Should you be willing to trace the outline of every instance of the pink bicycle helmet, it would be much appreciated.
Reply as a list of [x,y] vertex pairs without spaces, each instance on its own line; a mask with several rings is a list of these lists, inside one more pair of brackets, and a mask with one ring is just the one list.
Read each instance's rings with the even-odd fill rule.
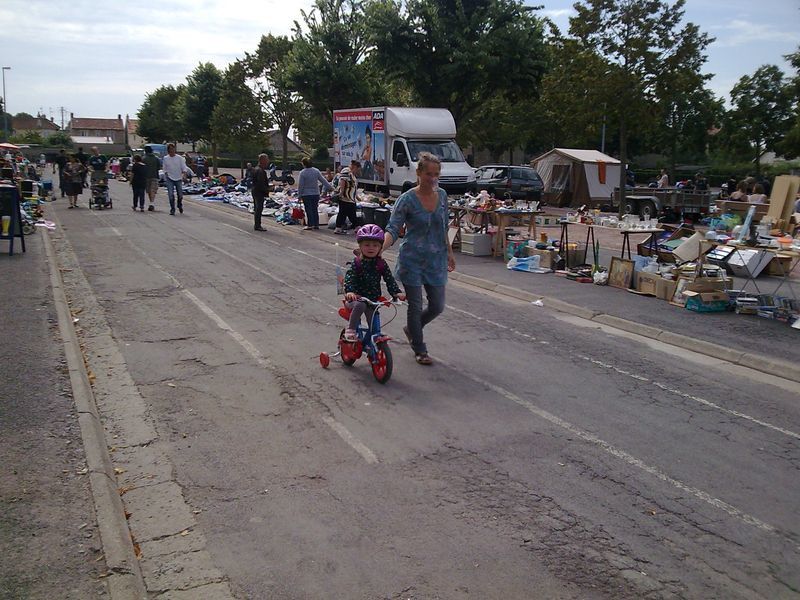
[[384,232],[381,227],[375,224],[368,224],[359,228],[356,233],[356,237],[357,241],[368,240],[374,240],[383,242],[385,238]]

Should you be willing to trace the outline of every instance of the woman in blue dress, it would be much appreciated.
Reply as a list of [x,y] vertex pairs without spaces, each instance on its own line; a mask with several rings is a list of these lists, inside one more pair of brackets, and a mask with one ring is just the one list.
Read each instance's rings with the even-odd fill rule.
[[[407,325],[404,330],[419,364],[429,365],[433,363],[423,338],[423,328],[444,310],[447,273],[455,269],[455,260],[447,236],[448,220],[447,194],[437,185],[441,169],[440,158],[427,152],[421,152],[418,157],[417,175],[418,185],[400,196],[395,206],[387,227],[383,249],[390,248],[399,236],[400,229],[405,226],[406,232],[401,243],[395,277],[403,284],[408,302]],[[423,287],[427,298],[427,306],[423,311]]]

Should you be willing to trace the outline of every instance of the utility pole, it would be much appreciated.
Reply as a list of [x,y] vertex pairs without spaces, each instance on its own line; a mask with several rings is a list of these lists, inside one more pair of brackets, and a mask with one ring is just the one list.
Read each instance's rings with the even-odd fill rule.
[[64,128],[64,117],[66,109],[63,106],[59,107],[59,108],[61,116],[61,129],[63,132]]
[[11,67],[6,66],[2,66],[2,77],[3,99],[3,109],[4,131],[4,139],[8,141],[8,121],[7,123],[8,110],[7,99],[5,85],[5,70],[11,70]]

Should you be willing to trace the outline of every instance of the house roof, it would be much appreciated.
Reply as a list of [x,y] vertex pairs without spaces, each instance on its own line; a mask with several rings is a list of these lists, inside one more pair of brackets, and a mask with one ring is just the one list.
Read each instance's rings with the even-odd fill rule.
[[26,117],[20,118],[14,117],[12,120],[12,128],[17,131],[22,130],[51,130],[56,131],[60,129],[56,124],[44,117],[36,117],[30,118]]
[[70,129],[95,129],[118,130],[124,130],[122,120],[118,118],[81,118],[75,117],[70,122]]
[[534,159],[534,162],[553,152],[560,154],[568,158],[582,162],[603,162],[611,164],[619,164],[620,161],[608,155],[596,150],[555,148]]
[[129,134],[132,134],[137,135],[138,133],[137,129],[138,127],[139,120],[137,119],[128,119],[127,124],[127,129]]

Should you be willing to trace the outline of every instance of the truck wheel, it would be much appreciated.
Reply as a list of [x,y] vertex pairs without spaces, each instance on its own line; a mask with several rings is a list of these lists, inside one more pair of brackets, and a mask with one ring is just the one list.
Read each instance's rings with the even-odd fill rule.
[[625,203],[623,206],[622,214],[636,214],[636,200],[626,199]]
[[639,205],[639,213],[640,217],[646,220],[649,219],[657,218],[657,212],[656,207],[654,202],[650,200],[643,200]]
[[407,181],[403,184],[402,189],[402,193],[406,192],[414,187],[413,183]]

